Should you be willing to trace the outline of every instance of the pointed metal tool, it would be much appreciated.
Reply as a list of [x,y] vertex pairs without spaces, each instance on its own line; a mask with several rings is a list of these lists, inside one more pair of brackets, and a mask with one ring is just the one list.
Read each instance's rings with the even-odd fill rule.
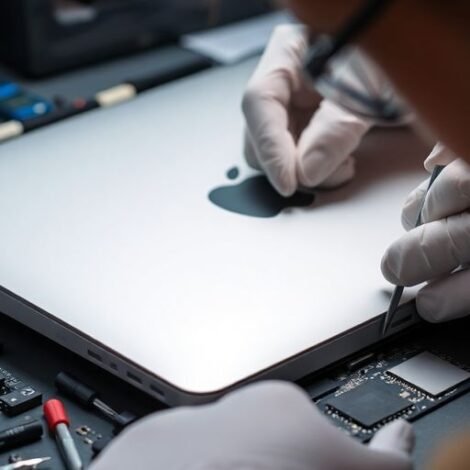
[[[383,322],[382,333],[382,337],[384,337],[393,321],[395,315],[401,300],[404,290],[404,286],[396,286],[391,299],[388,310],[386,314]],[[426,193],[427,194],[431,188],[434,182],[440,174],[445,167],[446,166],[437,165],[434,169],[432,174],[430,180]],[[423,224],[422,219],[422,213],[424,206],[424,200],[423,204],[419,212],[418,218],[414,228],[417,228]]]

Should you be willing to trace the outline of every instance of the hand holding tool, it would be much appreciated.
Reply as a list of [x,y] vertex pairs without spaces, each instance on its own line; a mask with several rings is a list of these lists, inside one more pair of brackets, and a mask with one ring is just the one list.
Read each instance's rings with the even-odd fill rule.
[[[390,302],[389,308],[385,316],[383,324],[382,332],[382,336],[385,336],[389,328],[392,323],[400,302],[402,296],[404,291],[404,286],[396,286]],[[426,194],[428,193],[437,178],[445,167],[446,166],[441,165],[437,165],[434,169],[430,179]],[[422,212],[424,205],[425,197],[423,200],[423,205],[419,212],[418,218],[415,225],[415,228],[422,225]]]

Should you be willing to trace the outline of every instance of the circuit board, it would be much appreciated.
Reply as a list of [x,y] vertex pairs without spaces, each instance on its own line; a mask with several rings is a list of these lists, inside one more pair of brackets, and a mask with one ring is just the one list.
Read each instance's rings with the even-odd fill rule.
[[[25,438],[24,442],[16,440],[13,446],[0,440],[0,466],[30,458],[47,457],[52,459],[41,467],[47,469],[60,469],[64,468],[61,458],[57,454],[58,450],[53,436],[49,433],[43,416],[42,405],[47,398],[51,396],[51,391],[47,390],[44,395],[35,385],[23,380],[17,375],[4,368],[0,367],[0,433],[16,432],[11,429],[18,430],[21,426],[35,423],[43,431],[31,438]],[[91,418],[85,413],[72,404],[68,402],[72,425],[71,431],[78,450],[85,462],[89,462],[97,447],[103,443],[103,447],[109,440],[110,433],[108,424],[102,425],[99,420]]]
[[41,405],[42,403],[42,393],[34,388],[34,387],[25,383],[5,369],[0,368],[0,410],[6,415],[12,417]]
[[433,411],[470,390],[470,367],[466,364],[458,363],[451,357],[437,350],[423,350],[419,344],[405,349],[399,348],[379,355],[369,354],[352,362],[361,367],[355,371],[347,370],[306,387],[307,391],[322,412],[330,418],[334,424],[342,429],[348,434],[364,442],[369,441],[380,428],[392,421],[399,418],[413,421]]

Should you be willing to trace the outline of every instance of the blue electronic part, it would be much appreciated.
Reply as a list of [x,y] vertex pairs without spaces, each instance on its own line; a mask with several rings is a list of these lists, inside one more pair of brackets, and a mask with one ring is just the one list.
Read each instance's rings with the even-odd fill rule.
[[13,97],[19,94],[20,94],[20,90],[19,86],[14,83],[10,82],[1,82],[0,80],[0,100],[5,100]]
[[29,93],[16,84],[11,82],[0,82],[0,117],[23,122],[32,119],[48,114],[54,110],[53,104],[49,101],[36,95]]

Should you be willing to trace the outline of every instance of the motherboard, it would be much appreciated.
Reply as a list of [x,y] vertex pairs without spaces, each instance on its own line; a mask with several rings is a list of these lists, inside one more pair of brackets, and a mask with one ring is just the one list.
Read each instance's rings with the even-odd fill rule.
[[379,354],[369,353],[352,361],[336,374],[331,374],[305,388],[319,408],[336,425],[352,436],[364,442],[368,442],[381,427],[394,420],[400,418],[413,421],[433,411],[470,390],[470,367],[457,361],[442,351],[423,349],[421,344],[416,344],[405,348],[401,346]]

